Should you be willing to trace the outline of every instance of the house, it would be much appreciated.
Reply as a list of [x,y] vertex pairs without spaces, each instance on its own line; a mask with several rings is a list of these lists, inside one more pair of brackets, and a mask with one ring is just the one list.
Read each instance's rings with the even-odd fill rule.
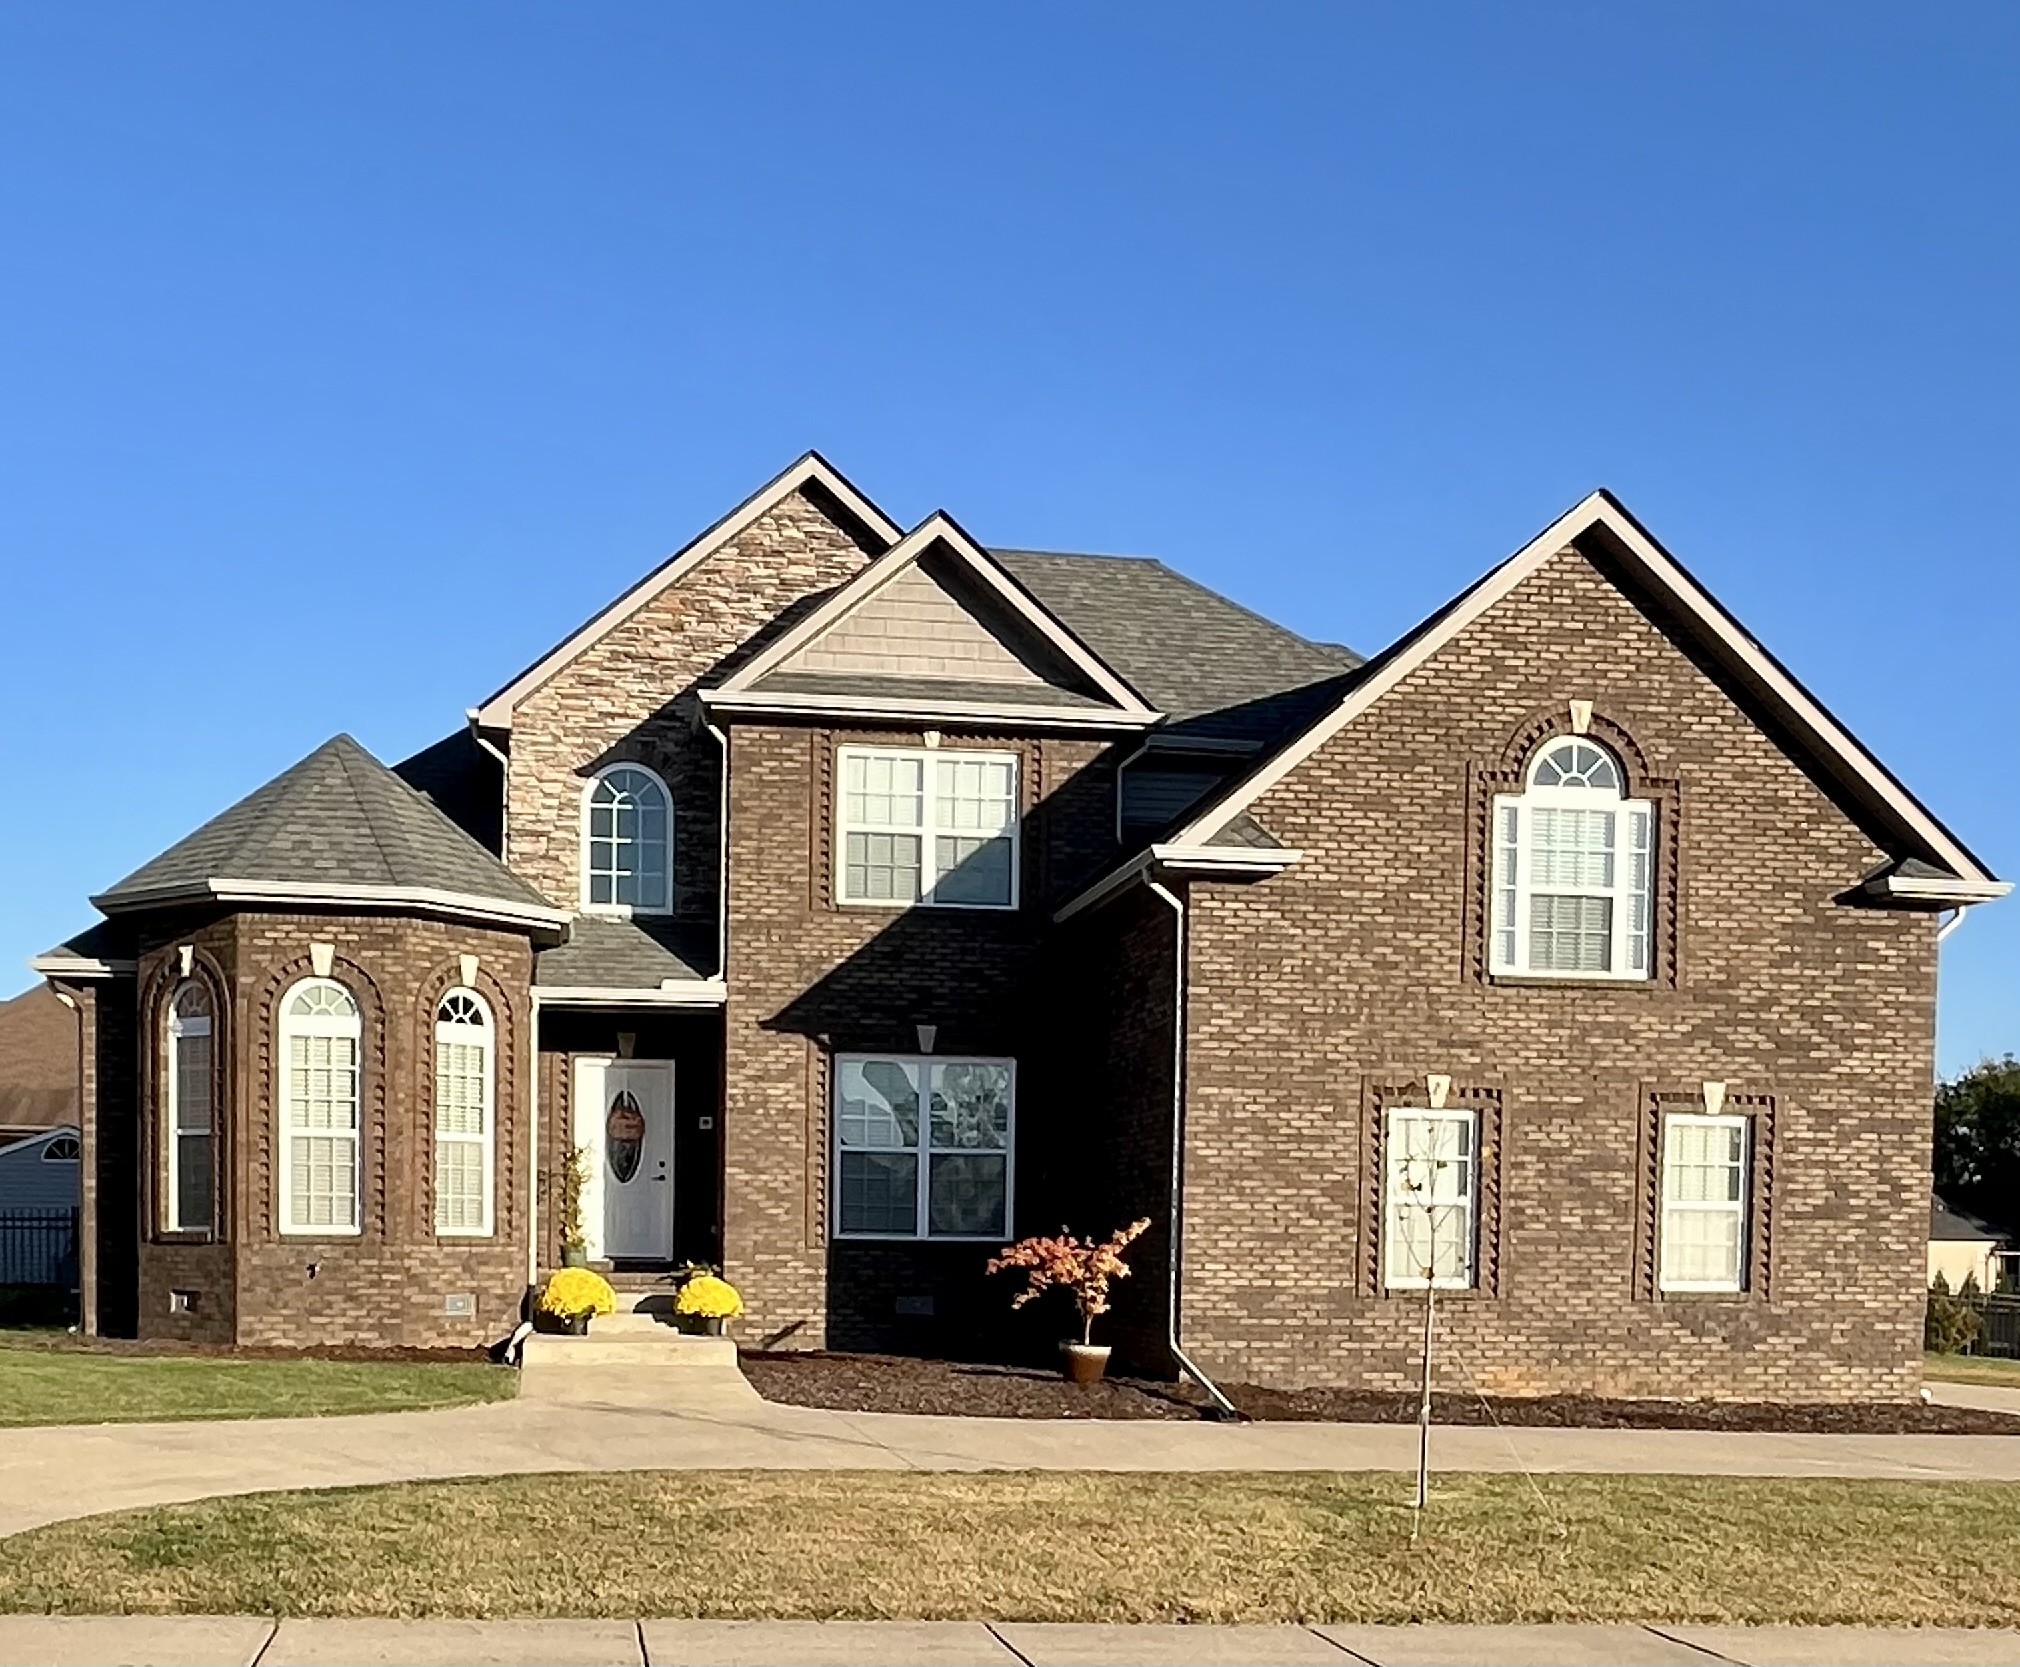
[[1974,1214],[1951,1206],[1940,1193],[1932,1193],[1927,1248],[1927,1279],[1931,1287],[1942,1276],[1951,1292],[1962,1290],[1967,1279],[1973,1280],[1980,1291],[1990,1292],[2001,1288],[2002,1265],[2007,1258],[2008,1236]]
[[73,1122],[77,1115],[77,1022],[73,1013],[45,983],[37,982],[15,997],[0,1002],[0,1147]]
[[105,918],[34,965],[81,1013],[88,1326],[250,1344],[475,1345],[508,1332],[532,1282],[557,1263],[569,1149],[585,1153],[587,1252],[623,1278],[689,1257],[721,1264],[747,1297],[746,1339],[779,1347],[1000,1350],[1011,1322],[983,1263],[1012,1234],[1151,1218],[1112,1336],[1135,1362],[1229,1382],[1409,1384],[1427,1286],[1438,1294],[1442,1348],[1488,1390],[1818,1399],[1907,1396],[1918,1383],[1938,932],[2006,889],[1609,495],[1596,492],[1372,660],[1294,635],[1150,561],[986,548],[944,513],[907,530],[810,453],[480,703],[451,737],[391,770],[341,735],[93,900]]
[[81,1153],[80,1131],[73,1125],[39,1131],[0,1148],[0,1289],[16,1295],[21,1286],[73,1286],[76,1275],[76,1245]]

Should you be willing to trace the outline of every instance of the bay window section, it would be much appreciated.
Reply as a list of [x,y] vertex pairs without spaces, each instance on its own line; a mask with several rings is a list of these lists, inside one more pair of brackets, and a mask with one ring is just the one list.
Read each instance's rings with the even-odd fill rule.
[[351,992],[330,979],[312,978],[293,987],[280,1003],[280,1230],[285,1234],[354,1235],[360,1232],[359,1189],[361,1016]]
[[213,1160],[215,1068],[214,1019],[209,992],[193,978],[182,983],[174,992],[167,1024],[166,1077],[167,1088],[165,1208],[163,1224],[171,1232],[209,1232],[213,1226],[214,1204]]
[[838,898],[845,903],[1005,909],[1017,906],[1018,760],[1015,755],[957,750],[846,747],[839,752]]
[[836,1060],[834,1103],[834,1230],[839,1237],[915,1239],[1004,1239],[1009,1236],[1014,1106],[1014,1062],[998,1059],[844,1055]]

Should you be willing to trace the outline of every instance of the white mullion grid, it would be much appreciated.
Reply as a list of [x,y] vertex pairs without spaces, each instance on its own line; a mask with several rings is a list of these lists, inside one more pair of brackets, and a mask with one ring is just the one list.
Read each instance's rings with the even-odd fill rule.
[[[848,746],[838,749],[834,847],[835,898],[845,906],[902,907],[912,903],[944,909],[1011,910],[1018,906],[1021,849],[1019,837],[1021,778],[1018,754],[973,750]],[[881,898],[853,894],[849,886],[848,842],[850,834],[916,839],[918,848],[918,896]],[[943,839],[1001,841],[1007,846],[1008,894],[1004,901],[956,900],[939,895],[947,874],[940,872],[939,841]],[[1005,820],[1000,830],[960,826],[959,803],[989,803],[961,793],[958,775],[951,796],[958,805],[953,817],[942,816],[942,765],[958,770],[964,764],[998,765],[1008,768],[1009,782]],[[919,775],[917,822],[851,815],[850,768],[860,762],[866,772],[864,798],[898,798],[869,785],[867,772],[878,763],[915,765]]]
[[[279,1180],[281,1234],[308,1237],[356,1237],[362,1233],[361,1123],[362,1119],[362,1025],[352,996],[344,992],[354,1009],[349,1015],[287,1015],[300,986],[283,998],[281,1021],[281,1080],[279,1087],[282,1157]],[[297,1143],[322,1139],[348,1151],[351,1215],[349,1223],[297,1223],[294,1219],[294,1162]],[[318,1069],[329,1071],[332,1091],[326,1098],[330,1107],[347,1106],[350,1117],[348,1128],[306,1122],[307,1107],[316,1096],[305,1091],[298,1102],[294,1089],[297,1069],[310,1076]],[[325,1065],[315,1064],[317,1041],[329,1042]],[[338,1043],[348,1044],[348,1061],[340,1067]],[[337,1091],[340,1074],[349,1080],[341,1098]],[[300,1065],[296,1059],[296,1043],[302,1044]]]
[[[436,1030],[436,1069],[434,1134],[437,1150],[435,1174],[435,1232],[442,1237],[488,1237],[494,1232],[495,1200],[495,1063],[494,1030],[487,1005],[472,992],[457,990],[450,997],[467,996],[480,1016],[479,1021],[437,1019]],[[442,1153],[475,1149],[478,1164],[479,1220],[474,1224],[458,1224],[444,1219],[444,1206],[448,1201],[442,1181]],[[475,1134],[444,1129],[444,1113],[461,1107],[448,1102],[449,1092],[459,1083],[467,1096],[473,1088],[479,1127]],[[473,1050],[476,1056],[476,1071],[469,1070],[469,1055]]]
[[[831,1227],[836,1237],[854,1240],[966,1242],[996,1242],[1008,1236],[1013,1224],[1017,1073],[1014,1059],[985,1056],[913,1056],[889,1054],[847,1054],[835,1056],[831,1115],[836,1122],[831,1142],[834,1158],[831,1186]],[[1000,1068],[1007,1073],[1008,1119],[1002,1148],[935,1145],[932,1132],[932,1099],[942,1071],[949,1067],[967,1065]],[[908,1071],[918,1094],[917,1138],[913,1145],[855,1143],[843,1146],[840,1131],[847,1068],[871,1063],[893,1064]],[[914,1232],[852,1230],[844,1227],[841,1157],[844,1152],[907,1156],[916,1159]],[[935,1156],[999,1156],[1003,1165],[1004,1197],[1002,1231],[982,1234],[934,1233],[931,1227],[931,1175]]]
[[[166,1192],[165,1227],[174,1232],[209,1230],[213,1221],[184,1222],[181,1209],[182,1146],[196,1131],[183,1128],[184,1099],[183,1078],[189,1067],[189,1055],[201,1052],[204,1117],[202,1136],[208,1156],[215,1127],[214,1088],[214,1060],[211,1047],[212,1025],[210,1017],[171,1015],[168,1025],[169,1047],[166,1074]],[[191,1049],[189,1043],[201,1039],[202,1050]]]
[[[1739,1293],[1746,1287],[1747,1236],[1751,1181],[1751,1119],[1743,1114],[1676,1113],[1665,1114],[1662,1133],[1662,1218],[1658,1258],[1658,1286],[1663,1292]],[[1736,1199],[1684,1200],[1672,1196],[1678,1169],[1675,1134],[1684,1129],[1715,1129],[1737,1134],[1737,1161],[1716,1160],[1716,1166],[1737,1176]],[[1671,1217],[1695,1214],[1730,1217],[1733,1223],[1734,1271],[1730,1277],[1705,1281],[1670,1276]]]
[[[1650,975],[1653,922],[1653,804],[1644,800],[1610,799],[1589,790],[1533,786],[1521,795],[1497,795],[1493,802],[1490,874],[1490,964],[1493,972],[1565,980],[1643,980]],[[1537,896],[1595,898],[1609,902],[1608,966],[1604,969],[1537,966],[1530,950]],[[1541,885],[1534,876],[1541,845],[1536,825],[1538,811],[1575,812],[1608,818],[1612,882],[1556,879]]]
[[[1472,1289],[1477,1279],[1477,1221],[1479,1130],[1477,1113],[1470,1109],[1433,1110],[1421,1107],[1388,1107],[1384,1120],[1382,1194],[1383,1282],[1386,1289],[1425,1289],[1426,1281],[1422,1268],[1395,1267],[1394,1252],[1403,1210],[1422,1211],[1428,1250],[1434,1261],[1439,1240],[1451,1235],[1440,1232],[1456,1215],[1462,1224],[1458,1236],[1464,1260],[1458,1274],[1432,1275],[1428,1284],[1437,1289]],[[1459,1165],[1463,1180],[1441,1195],[1435,1181],[1430,1192],[1419,1198],[1405,1189],[1403,1171],[1411,1160],[1400,1137],[1408,1124],[1451,1125],[1465,1133],[1464,1155],[1450,1159],[1433,1159],[1435,1169]]]

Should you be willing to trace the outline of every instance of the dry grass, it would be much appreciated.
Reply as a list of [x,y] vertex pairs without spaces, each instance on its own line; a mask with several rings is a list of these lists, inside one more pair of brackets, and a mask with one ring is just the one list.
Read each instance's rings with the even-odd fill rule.
[[1440,1479],[1424,1539],[1411,1546],[1405,1478],[1386,1475],[711,1473],[546,1476],[262,1496],[142,1510],[37,1530],[10,1540],[0,1576],[0,1610],[415,1616],[660,1616],[1250,1622],[1333,1620],[1481,1622],[1654,1620],[1996,1624],[2020,1623],[2020,1485],[1560,1477],[1466,1476]]
[[1925,1380],[1995,1386],[2020,1389],[2020,1359],[2011,1358],[1924,1353],[1923,1375]]
[[101,1354],[77,1349],[0,1346],[0,1426],[295,1416],[422,1409],[506,1398],[517,1392],[516,1372],[480,1363],[404,1363]]

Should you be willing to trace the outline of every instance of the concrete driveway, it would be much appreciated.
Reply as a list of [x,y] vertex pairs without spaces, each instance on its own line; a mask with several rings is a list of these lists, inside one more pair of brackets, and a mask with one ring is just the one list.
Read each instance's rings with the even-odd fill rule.
[[[0,1431],[0,1534],[117,1509],[239,1493],[488,1475],[652,1469],[824,1469],[1205,1471],[1216,1470],[1408,1470],[1415,1464],[1415,1431],[1403,1426],[981,1419],[835,1412],[775,1405],[747,1396],[698,1396],[667,1406],[621,1377],[568,1403],[522,1400],[446,1410],[327,1418],[25,1428]],[[1441,1428],[1433,1432],[1433,1463],[1439,1470],[2020,1481],[2020,1438],[1999,1436],[1839,1436],[1685,1431]]]

